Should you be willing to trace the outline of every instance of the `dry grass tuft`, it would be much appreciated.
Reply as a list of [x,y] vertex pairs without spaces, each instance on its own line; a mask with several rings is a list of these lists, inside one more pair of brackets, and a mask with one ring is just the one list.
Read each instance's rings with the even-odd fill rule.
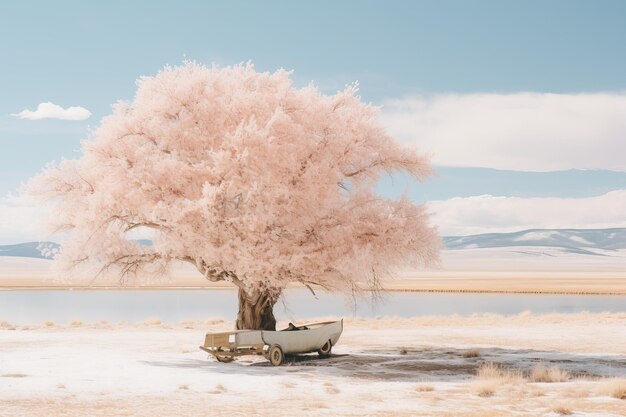
[[337,394],[341,392],[333,383],[329,382],[326,382],[323,384],[326,389],[326,392],[329,394]]
[[322,401],[318,400],[313,400],[315,401],[308,401],[304,403],[304,409],[312,409],[329,408],[328,404]]
[[562,382],[569,380],[570,376],[568,372],[560,369],[556,367],[547,367],[541,364],[538,364],[533,367],[530,373],[530,381],[533,382],[546,382],[544,383]]
[[408,352],[406,347],[401,347],[399,350],[400,355],[406,355]]
[[478,396],[483,397],[490,397],[494,395],[497,388],[501,383],[497,380],[480,380],[474,382],[472,386],[473,390],[477,393]]
[[559,407],[555,407],[552,411],[560,415],[569,415],[573,414],[571,410],[569,408],[561,406],[557,406]]
[[222,394],[220,393],[226,392],[226,388],[221,384],[217,384],[212,392],[211,390],[210,393],[217,394]]
[[16,330],[16,326],[6,321],[0,321],[0,329],[9,330]]
[[465,351],[462,356],[465,358],[475,358],[480,357],[480,353],[478,349],[472,349]]
[[610,396],[617,399],[626,400],[626,379],[622,378],[610,378],[603,382],[600,387],[600,394]]
[[432,386],[428,385],[420,385],[415,388],[417,392],[431,392],[435,390],[436,389]]
[[478,368],[476,379],[472,385],[473,390],[481,397],[489,397],[495,394],[498,387],[507,384],[517,384],[525,381],[520,370],[515,370],[505,369],[500,365],[492,363],[485,363]]
[[43,322],[46,327],[52,327],[56,324],[52,321],[50,320],[46,320]]
[[514,383],[523,382],[524,379],[522,374],[519,370],[505,369],[500,365],[489,362],[480,366],[477,372],[477,379],[482,380],[497,380],[503,383]]
[[189,390],[189,386],[186,384],[182,384],[180,385],[179,385],[178,389],[181,390]]

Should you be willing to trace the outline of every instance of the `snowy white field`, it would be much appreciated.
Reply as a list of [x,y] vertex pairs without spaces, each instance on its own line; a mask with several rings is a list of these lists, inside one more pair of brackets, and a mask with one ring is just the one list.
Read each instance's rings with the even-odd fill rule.
[[[232,329],[233,323],[216,319],[199,322],[161,323],[158,319],[133,324],[100,322],[57,325],[51,322],[17,326],[0,321],[0,416],[192,416],[307,416],[554,416],[565,415],[605,417],[626,415],[626,380],[626,313],[568,314],[501,316],[497,315],[365,319],[347,319],[343,334],[330,359],[320,360],[313,355],[294,358],[284,367],[272,367],[262,358],[247,357],[230,364],[219,364],[197,348],[206,332]],[[553,371],[537,368],[538,363]],[[484,366],[490,363],[498,364],[496,368]]]

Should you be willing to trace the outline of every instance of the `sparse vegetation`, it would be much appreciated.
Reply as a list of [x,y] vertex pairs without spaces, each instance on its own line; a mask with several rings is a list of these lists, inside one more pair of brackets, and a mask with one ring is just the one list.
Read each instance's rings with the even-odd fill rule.
[[462,356],[465,358],[475,358],[480,357],[480,352],[479,350],[474,348],[475,349],[470,349],[464,352]]
[[557,367],[547,367],[541,364],[538,364],[533,367],[530,373],[530,382],[543,382],[545,383],[562,382],[569,380],[570,376],[568,372]]
[[400,355],[406,355],[408,352],[406,347],[401,347],[399,351]]
[[479,396],[484,397],[488,397],[494,395],[498,387],[505,384],[515,384],[525,382],[522,373],[518,370],[505,369],[500,365],[492,363],[485,363],[478,368],[476,379],[472,385],[472,386]]
[[8,374],[3,374],[2,377],[11,378],[23,378],[28,376],[28,375],[21,373],[6,373]]
[[82,321],[78,320],[73,320],[70,322],[70,326],[73,327],[81,327],[83,325]]
[[312,409],[329,408],[328,404],[320,400],[317,400],[313,401],[308,401],[304,403],[304,409],[308,409],[306,408]]
[[494,380],[477,381],[473,384],[473,388],[480,397],[489,397],[494,395],[497,387],[499,385],[499,381],[494,379]]
[[522,374],[519,370],[513,369],[507,369],[498,364],[489,362],[480,366],[477,372],[477,379],[482,380],[498,380],[504,383],[515,383],[522,382],[524,379]]
[[329,382],[328,382],[324,384],[324,385],[328,394],[337,394],[341,392],[335,385]]
[[572,413],[572,412],[569,408],[562,406],[557,406],[559,407],[555,407],[552,411],[560,415],[571,415]]
[[226,391],[226,388],[221,384],[217,384],[212,392],[211,390],[210,393],[216,394],[220,394]]
[[186,384],[182,384],[178,386],[179,390],[189,390],[189,386]]
[[610,378],[603,382],[600,389],[600,394],[610,396],[617,399],[626,400],[626,379],[622,378]]
[[420,385],[416,387],[416,391],[421,392],[431,392],[435,390],[436,389],[432,386],[428,385]]
[[46,327],[52,327],[56,324],[52,321],[50,320],[46,320],[43,322]]
[[14,325],[6,321],[0,321],[0,329],[9,330],[15,330],[16,328]]

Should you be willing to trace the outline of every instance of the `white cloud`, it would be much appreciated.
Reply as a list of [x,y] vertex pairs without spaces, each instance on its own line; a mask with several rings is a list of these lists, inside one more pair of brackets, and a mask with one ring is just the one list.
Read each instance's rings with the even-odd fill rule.
[[497,232],[509,232],[535,228],[581,228],[585,229],[619,227],[626,227],[626,190],[616,190],[600,196],[584,198],[535,198],[501,197],[486,195],[427,202],[427,206],[432,215],[432,223],[439,225],[441,235],[464,235]]
[[[427,203],[428,211],[432,213],[432,223],[438,225],[440,234],[445,236],[500,232],[509,232],[537,228],[579,228],[584,229],[622,227],[626,227],[626,190],[616,190],[600,196],[583,198],[533,198],[505,197],[485,195],[445,200],[431,201]],[[0,199],[0,245],[30,241],[53,240],[57,241],[62,237],[49,234],[46,221],[50,213],[47,207],[34,204],[31,200],[21,197],[8,196]],[[152,238],[151,234],[138,230],[136,234],[127,236],[133,239]]]
[[26,109],[19,113],[13,114],[12,115],[23,119],[36,120],[44,119],[48,118],[52,119],[69,120],[77,121],[80,120],[85,120],[91,116],[91,112],[83,107],[69,107],[65,109],[60,106],[50,102],[43,103],[40,103],[35,111],[31,111]]
[[420,150],[433,153],[434,164],[453,166],[468,166],[527,171],[546,171],[570,169],[606,169],[626,171],[626,93],[614,94],[572,94],[517,93],[513,94],[451,94],[428,97],[411,97],[404,99],[387,101],[384,105],[381,117],[390,134],[406,144],[416,145]]
[[48,239],[47,228],[45,222],[48,213],[45,208],[34,205],[24,198],[9,195],[0,199],[0,245],[7,244],[14,244],[29,241],[37,241]]

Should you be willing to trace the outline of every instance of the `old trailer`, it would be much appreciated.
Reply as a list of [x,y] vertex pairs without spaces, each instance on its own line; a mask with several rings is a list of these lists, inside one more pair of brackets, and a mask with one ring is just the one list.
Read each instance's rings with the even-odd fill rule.
[[248,355],[263,355],[275,366],[281,365],[284,361],[286,355],[317,352],[321,358],[330,356],[332,348],[337,342],[343,330],[343,320],[308,324],[301,326],[295,326],[290,323],[289,327],[280,331],[254,330],[240,330],[217,333],[207,333],[203,345],[199,348],[211,354],[220,362],[232,362],[237,356]]

